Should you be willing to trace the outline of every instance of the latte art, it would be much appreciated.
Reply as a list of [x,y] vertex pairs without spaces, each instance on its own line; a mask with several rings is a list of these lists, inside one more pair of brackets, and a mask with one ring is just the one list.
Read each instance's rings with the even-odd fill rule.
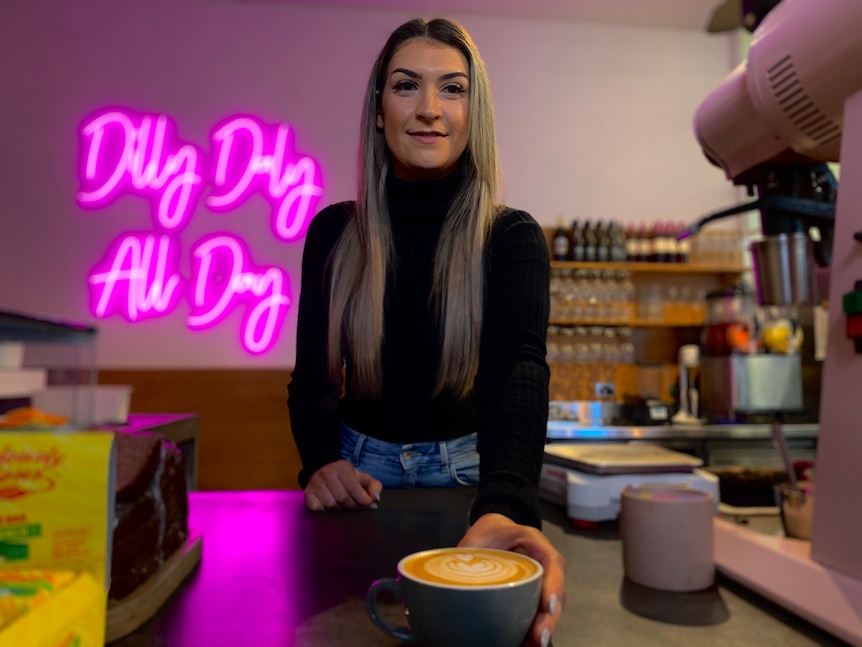
[[487,549],[445,549],[417,554],[404,561],[403,568],[406,575],[424,581],[461,586],[481,586],[498,585],[521,581],[536,575],[538,569],[535,563],[521,555],[507,551]]

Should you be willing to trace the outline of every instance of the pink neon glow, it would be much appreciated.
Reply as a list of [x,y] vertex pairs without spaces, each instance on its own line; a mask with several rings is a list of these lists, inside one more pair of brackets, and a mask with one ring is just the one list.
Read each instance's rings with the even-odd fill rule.
[[196,268],[192,302],[194,311],[187,319],[187,325],[191,328],[205,328],[215,324],[226,316],[239,300],[251,300],[252,306],[243,319],[243,346],[248,352],[256,354],[265,352],[274,344],[276,333],[280,328],[292,298],[286,292],[289,286],[288,278],[282,269],[276,267],[256,268],[246,261],[247,252],[239,240],[231,236],[217,234],[198,243],[193,250],[193,257]]
[[275,236],[284,241],[296,240],[304,235],[323,190],[318,181],[319,171],[316,161],[312,157],[296,155],[292,131],[285,123],[275,126],[275,136],[271,137],[272,127],[268,128],[252,117],[234,117],[216,128],[211,135],[214,150],[218,151],[212,182],[217,189],[224,189],[224,193],[209,196],[206,201],[211,208],[219,210],[231,208],[248,197],[255,188],[255,180],[264,175],[257,183],[260,191],[272,202],[274,210],[272,229]]
[[168,230],[177,229],[186,223],[193,209],[196,198],[196,187],[203,181],[198,170],[198,150],[191,144],[176,145],[168,135],[169,119],[164,115],[146,115],[135,117],[118,110],[110,110],[97,115],[84,122],[81,128],[82,149],[85,161],[80,172],[81,189],[77,195],[78,202],[82,207],[97,208],[124,192],[148,195],[154,200],[156,220],[161,227]]
[[[88,278],[91,288],[91,312],[101,319],[115,312],[122,315],[129,321],[136,321],[147,316],[157,316],[170,310],[174,307],[179,296],[178,288],[181,277],[175,271],[177,266],[175,246],[168,235],[138,234],[129,233],[123,236],[115,243],[111,261],[102,264],[101,269],[95,268]],[[125,308],[122,304],[122,292],[125,292]]]

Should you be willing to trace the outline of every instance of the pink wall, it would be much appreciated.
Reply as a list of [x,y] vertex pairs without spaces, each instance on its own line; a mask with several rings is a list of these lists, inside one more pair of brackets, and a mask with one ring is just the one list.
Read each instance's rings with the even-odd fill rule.
[[[189,308],[181,303],[173,313],[131,326],[119,316],[97,321],[87,308],[87,275],[121,231],[153,231],[151,203],[130,194],[97,211],[84,211],[75,204],[79,123],[91,111],[111,105],[171,116],[181,139],[207,149],[211,127],[232,114],[251,113],[268,123],[285,122],[295,128],[297,150],[315,158],[322,168],[325,192],[319,205],[353,197],[359,107],[370,63],[391,28],[413,15],[391,10],[334,9],[300,5],[183,0],[118,3],[112,0],[54,1],[6,5],[0,25],[0,60],[2,136],[0,148],[0,308],[98,324],[100,364],[106,368],[162,367],[283,367],[292,364],[302,242],[279,242],[270,231],[270,205],[259,194],[226,214],[210,211],[201,199],[189,225],[181,233],[180,273],[190,275],[190,247],[207,234],[227,229],[246,240],[255,265],[282,267],[290,277],[293,302],[273,350],[253,358],[239,344],[241,308],[211,330],[193,333],[183,323]],[[730,40],[698,33],[524,21],[476,15],[459,17],[476,39],[490,71],[497,107],[500,150],[508,202],[531,211],[542,223],[553,224],[558,216],[633,219],[688,217],[728,204],[734,195],[719,173],[704,163],[691,135],[689,117],[697,103],[730,68]]]

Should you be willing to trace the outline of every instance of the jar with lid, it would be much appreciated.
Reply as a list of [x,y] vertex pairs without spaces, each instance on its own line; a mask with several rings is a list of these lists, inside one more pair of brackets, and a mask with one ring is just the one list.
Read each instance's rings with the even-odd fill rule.
[[702,338],[702,346],[705,354],[716,355],[724,355],[734,353],[750,354],[759,352],[759,341],[756,298],[752,290],[746,284],[737,284],[726,289],[708,293],[706,297],[707,319]]

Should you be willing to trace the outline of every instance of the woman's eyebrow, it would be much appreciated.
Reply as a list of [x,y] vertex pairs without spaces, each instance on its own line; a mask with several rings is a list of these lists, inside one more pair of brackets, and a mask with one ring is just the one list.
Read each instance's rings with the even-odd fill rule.
[[[422,75],[415,71],[404,68],[394,68],[390,76],[394,75],[399,72],[412,78],[421,79]],[[458,71],[442,74],[439,79],[447,80],[453,78],[461,77],[468,79],[468,75],[464,72]]]

